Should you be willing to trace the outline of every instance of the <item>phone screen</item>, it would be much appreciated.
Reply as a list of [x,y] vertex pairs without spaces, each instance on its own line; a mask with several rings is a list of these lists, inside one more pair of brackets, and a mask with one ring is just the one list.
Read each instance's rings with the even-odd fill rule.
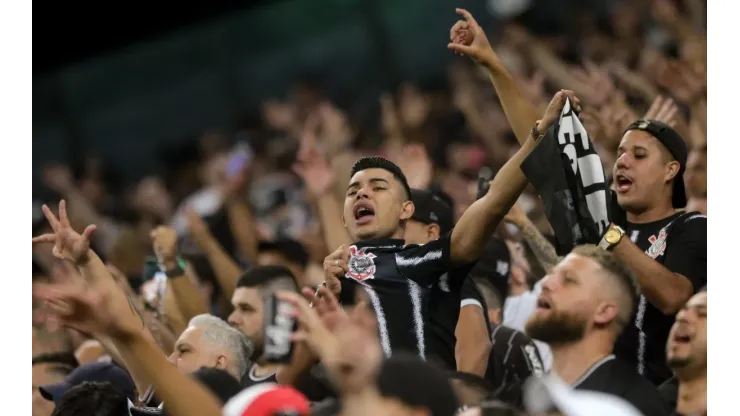
[[226,172],[227,177],[232,177],[238,174],[251,162],[252,156],[251,148],[246,143],[240,143],[233,151],[227,163]]
[[264,350],[264,358],[266,362],[275,363],[290,363],[293,352],[293,343],[291,339],[291,335],[297,328],[297,321],[291,316],[292,306],[286,302],[279,300],[275,294],[270,295],[264,299],[264,329],[265,333]]

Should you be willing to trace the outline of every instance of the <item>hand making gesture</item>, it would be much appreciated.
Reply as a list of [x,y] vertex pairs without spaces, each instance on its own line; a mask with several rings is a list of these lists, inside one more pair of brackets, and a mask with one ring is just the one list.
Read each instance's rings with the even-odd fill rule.
[[493,50],[483,30],[469,12],[464,9],[456,9],[456,13],[465,19],[457,21],[450,30],[450,42],[447,48],[455,52],[469,57],[481,65],[487,67],[504,66]]
[[92,235],[96,228],[96,225],[88,225],[81,235],[72,229],[66,210],[66,203],[63,199],[59,204],[59,219],[53,214],[47,205],[42,205],[42,210],[54,232],[33,238],[33,244],[48,243],[53,243],[54,245],[52,252],[55,257],[71,261],[76,264],[81,264],[87,262],[90,249],[90,240]]

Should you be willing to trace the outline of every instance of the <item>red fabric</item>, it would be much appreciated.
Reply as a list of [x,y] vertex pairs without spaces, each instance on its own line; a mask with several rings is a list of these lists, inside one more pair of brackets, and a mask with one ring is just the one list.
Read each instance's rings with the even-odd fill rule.
[[310,405],[307,399],[301,394],[293,389],[283,388],[277,388],[262,394],[253,400],[241,413],[242,416],[270,416],[274,413],[280,411],[296,411],[298,414],[308,416],[310,411]]

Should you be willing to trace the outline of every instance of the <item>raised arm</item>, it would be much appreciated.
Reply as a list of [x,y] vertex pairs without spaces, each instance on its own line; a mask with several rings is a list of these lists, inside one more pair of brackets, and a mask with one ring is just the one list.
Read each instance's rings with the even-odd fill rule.
[[487,70],[508,120],[520,144],[524,144],[527,140],[532,127],[539,116],[537,109],[522,94],[513,77],[505,67],[503,63],[493,50],[483,30],[468,11],[456,8],[456,12],[464,18],[453,26],[450,33],[451,43],[447,46],[450,50],[470,57]]
[[237,282],[240,276],[243,271],[239,264],[230,257],[212,234],[205,223],[196,212],[192,210],[187,210],[186,214],[190,231],[194,239],[204,252],[214,272],[217,282],[221,288],[224,298],[230,302],[231,297],[236,289]]
[[474,203],[466,210],[456,225],[451,236],[450,256],[453,263],[464,264],[477,260],[483,252],[483,248],[495,229],[517,200],[525,188],[528,182],[520,167],[523,162],[535,146],[537,141],[558,118],[567,98],[578,108],[578,100],[571,91],[560,91],[555,96],[548,107],[541,122],[531,125],[530,132],[534,131],[535,137],[530,133],[529,137],[519,150],[502,168],[494,178],[485,196]]
[[167,291],[172,291],[177,301],[177,305],[180,312],[183,316],[184,321],[188,321],[192,318],[201,314],[208,313],[209,309],[197,289],[193,281],[186,271],[187,267],[183,265],[179,264],[177,257],[177,232],[172,228],[160,226],[155,229],[151,232],[151,236],[153,243],[154,251],[161,265],[168,272],[167,287]]
[[538,262],[546,272],[556,265],[560,260],[554,247],[540,232],[521,207],[516,203],[504,219],[508,223],[512,224],[519,228],[526,243],[532,250]]
[[333,190],[336,180],[336,171],[332,168],[331,164],[321,153],[316,144],[315,139],[308,131],[302,139],[300,152],[297,160],[292,169],[303,181],[306,188],[312,199],[320,221],[327,251],[331,252],[341,245],[348,245],[352,243],[351,239],[342,221],[342,207]]
[[227,181],[224,188],[225,207],[231,231],[236,241],[239,252],[243,260],[247,260],[253,262],[257,260],[258,244],[257,231],[252,213],[249,206],[247,190],[250,176],[250,167],[245,167],[238,173]]

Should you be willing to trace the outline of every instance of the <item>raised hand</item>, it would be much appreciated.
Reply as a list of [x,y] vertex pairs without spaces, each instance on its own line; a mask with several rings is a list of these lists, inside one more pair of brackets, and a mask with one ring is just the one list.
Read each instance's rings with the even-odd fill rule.
[[231,200],[241,200],[245,198],[247,188],[251,179],[252,164],[247,164],[232,176],[225,178],[221,185],[222,192],[226,199]]
[[305,342],[313,352],[323,360],[335,355],[336,349],[336,338],[324,324],[316,311],[309,306],[308,301],[296,293],[285,291],[281,291],[276,294],[279,300],[290,303],[294,309],[292,314],[298,323],[298,329],[292,336],[293,342]]
[[307,143],[301,146],[301,151],[296,162],[292,167],[292,171],[302,179],[305,185],[313,197],[318,197],[323,195],[330,191],[335,182],[334,172],[329,162],[319,150],[317,146]]
[[348,266],[350,257],[350,253],[349,249],[346,245],[342,245],[337,250],[326,257],[323,264],[325,281],[328,289],[337,296],[341,291],[341,283],[340,278],[344,276],[349,270]]
[[649,120],[657,120],[665,123],[672,127],[676,125],[677,120],[676,119],[678,111],[678,107],[673,99],[661,96],[657,96],[652,103],[646,114],[644,115],[644,119]]
[[56,324],[90,334],[106,334],[116,337],[128,336],[136,333],[143,328],[142,321],[135,319],[128,319],[115,312],[114,305],[115,301],[111,290],[116,290],[109,285],[90,283],[86,282],[70,264],[61,265],[52,275],[52,282],[35,284],[33,288],[33,296],[45,302],[51,315],[52,322]]
[[202,247],[208,238],[211,234],[210,230],[207,224],[193,208],[186,208],[185,213],[187,220],[188,225],[188,229],[193,239]]
[[57,164],[46,167],[43,170],[43,181],[48,187],[62,194],[64,194],[74,187],[74,182],[72,174],[70,170],[67,166]]
[[32,238],[33,244],[50,243],[54,244],[52,252],[55,257],[71,261],[76,264],[82,264],[87,261],[90,248],[90,240],[96,228],[95,224],[86,227],[82,234],[79,234],[72,229],[66,210],[66,203],[63,199],[59,204],[59,219],[54,215],[46,204],[42,206],[42,210],[54,232]]
[[670,91],[671,95],[685,104],[690,105],[696,99],[703,98],[706,93],[706,78],[697,74],[685,63],[673,60],[665,62],[659,65],[656,80],[657,83]]
[[303,296],[307,299],[316,311],[324,324],[330,331],[334,331],[344,322],[348,319],[346,312],[342,309],[333,293],[328,288],[321,286],[316,293],[309,288],[304,288],[302,291]]
[[456,13],[465,19],[457,21],[450,30],[450,42],[447,48],[455,52],[469,57],[481,65],[488,67],[502,64],[494,52],[483,30],[471,14],[466,9],[456,9]]
[[379,99],[381,112],[381,125],[386,136],[392,136],[398,134],[401,130],[398,112],[392,95],[388,93],[383,93]]
[[576,96],[574,92],[569,90],[562,90],[555,94],[555,95],[549,104],[542,119],[538,122],[538,130],[540,134],[544,134],[551,125],[558,120],[565,104],[567,99],[569,99],[571,104],[576,112],[580,112],[580,101]]
[[614,86],[608,71],[601,68],[591,61],[585,61],[582,67],[574,67],[572,71],[572,76],[578,82],[574,85],[574,89],[579,97],[583,97],[590,105],[599,107],[608,102],[615,92]]
[[154,252],[159,262],[164,265],[167,269],[172,269],[176,267],[177,245],[178,238],[176,230],[172,228],[163,226],[160,226],[151,231],[150,236],[152,240]]
[[434,171],[433,164],[424,146],[420,144],[410,144],[405,146],[399,158],[397,158],[396,162],[407,177],[409,186],[416,189],[425,189],[431,184]]

